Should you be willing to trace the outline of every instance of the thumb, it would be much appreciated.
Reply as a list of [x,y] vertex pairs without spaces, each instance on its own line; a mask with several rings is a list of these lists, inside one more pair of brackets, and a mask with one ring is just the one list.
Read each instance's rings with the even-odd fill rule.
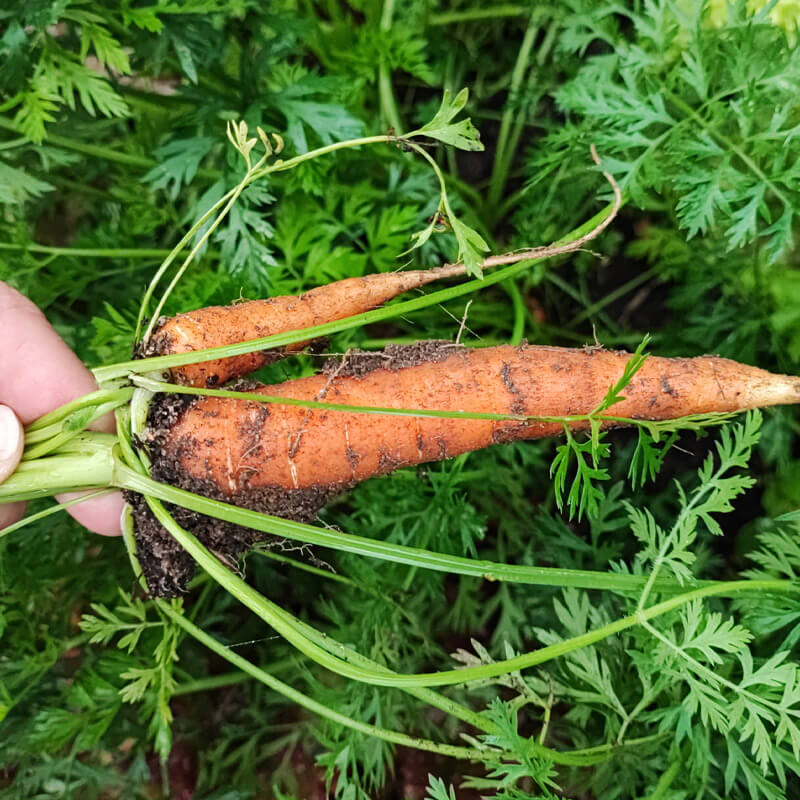
[[0,405],[0,483],[7,479],[15,470],[22,456],[24,445],[24,431],[21,423],[12,409],[4,405]]
[[[15,470],[21,458],[24,444],[24,431],[19,420],[13,411],[7,406],[0,404],[0,483],[7,479]],[[0,529],[20,518],[24,512],[24,503],[0,504]]]

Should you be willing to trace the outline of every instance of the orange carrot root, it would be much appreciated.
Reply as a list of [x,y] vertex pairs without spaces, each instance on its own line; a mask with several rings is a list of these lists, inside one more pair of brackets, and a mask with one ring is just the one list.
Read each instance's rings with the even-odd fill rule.
[[[143,342],[140,355],[147,357],[190,352],[242,342],[247,342],[284,332],[300,330],[357,315],[376,308],[401,294],[440,279],[462,276],[468,272],[464,263],[454,263],[426,270],[373,274],[358,278],[349,278],[316,288],[299,296],[284,296],[200,309],[162,320],[148,341]],[[183,366],[172,370],[173,381],[187,385],[212,387],[253,371],[275,360],[302,350],[309,342],[298,342],[284,349],[258,352]],[[603,175],[612,187],[614,199],[609,210],[595,227],[575,239],[485,258],[480,267],[485,270],[499,266],[562,255],[579,249],[598,236],[612,223],[622,204],[622,191],[611,174],[603,171]],[[592,144],[591,153],[593,161],[600,167],[600,158]]]
[[[319,325],[371,310],[406,292],[442,278],[463,274],[463,265],[455,264],[433,269],[391,273],[379,273],[357,278],[350,278],[319,287],[298,296],[279,296],[264,300],[247,301],[228,306],[213,306],[181,314],[163,321],[153,335],[143,355],[150,356],[188,352],[262,338],[270,335]],[[176,382],[187,385],[212,387],[253,371],[284,356],[304,349],[309,342],[299,342],[281,350],[263,351],[179,367],[172,370],[172,377]]]
[[[254,491],[269,494],[305,492],[319,500],[367,478],[402,467],[448,458],[495,443],[556,435],[564,431],[561,423],[433,418],[368,414],[208,397],[194,400],[158,436],[158,461],[221,498],[239,499]],[[332,375],[321,374],[255,390],[264,394],[350,405],[433,410],[502,413],[524,416],[546,417],[589,414],[620,377],[631,354],[601,350],[530,346],[472,349],[446,343],[422,343],[411,348],[394,348],[384,354],[355,355]],[[619,417],[662,420],[709,412],[729,412],[800,401],[800,378],[778,375],[722,358],[705,356],[697,358],[648,358],[624,391],[625,398],[605,413]]]

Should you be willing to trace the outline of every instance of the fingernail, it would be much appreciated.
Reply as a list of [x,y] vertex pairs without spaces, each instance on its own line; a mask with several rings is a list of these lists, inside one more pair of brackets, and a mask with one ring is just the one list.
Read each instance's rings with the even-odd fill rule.
[[21,458],[24,447],[24,430],[15,413],[8,407],[0,404],[0,482],[2,482],[14,472]]

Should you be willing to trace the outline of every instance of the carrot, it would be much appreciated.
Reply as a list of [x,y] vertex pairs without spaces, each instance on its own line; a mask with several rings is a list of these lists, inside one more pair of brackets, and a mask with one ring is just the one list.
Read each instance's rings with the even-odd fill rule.
[[[437,280],[465,275],[467,269],[462,262],[425,270],[374,274],[357,278],[349,278],[316,288],[298,296],[281,296],[195,310],[162,320],[140,351],[144,357],[189,352],[253,340],[284,332],[302,329],[350,317],[373,309],[402,294]],[[171,370],[173,382],[187,385],[212,387],[253,371],[275,360],[302,350],[309,342],[298,342],[282,350],[263,351],[191,364]],[[570,241],[487,257],[481,264],[482,269],[556,256],[577,250],[600,234],[614,219],[622,202],[620,190],[610,173],[602,172],[615,192],[611,211],[592,230]],[[596,152],[592,147],[593,159],[599,164]]]
[[[243,505],[259,506],[282,516],[311,517],[328,497],[368,478],[402,467],[448,458],[495,443],[557,435],[565,430],[562,423],[549,421],[433,418],[332,410],[214,397],[196,398],[169,421],[153,412],[155,476]],[[473,349],[446,343],[428,343],[345,359],[334,372],[254,389],[261,394],[355,406],[497,413],[541,417],[586,415],[595,409],[622,374],[631,354],[595,349],[574,349],[523,345]],[[659,420],[712,412],[733,412],[757,407],[800,402],[800,378],[774,374],[719,357],[707,356],[695,358],[647,358],[624,392],[625,398],[603,413],[617,417]],[[586,421],[570,423],[573,430],[587,427]]]
[[[213,306],[181,314],[163,321],[155,331],[143,354],[147,356],[181,353],[257,339],[283,332],[305,328],[341,319],[371,310],[401,294],[440,279],[464,274],[463,264],[454,264],[428,270],[373,274],[362,277],[346,279],[316,288],[298,296],[278,296],[263,300],[246,301],[227,306]],[[298,342],[282,350],[262,351],[183,366],[172,370],[173,380],[182,384],[211,387],[248,373],[284,356],[303,350],[309,342]]]

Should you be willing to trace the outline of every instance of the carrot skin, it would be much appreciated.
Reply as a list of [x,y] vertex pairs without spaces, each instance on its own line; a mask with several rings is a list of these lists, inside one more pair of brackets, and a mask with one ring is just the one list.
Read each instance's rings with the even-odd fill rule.
[[[344,487],[395,469],[446,458],[501,442],[557,435],[564,431],[561,423],[430,418],[359,413],[208,397],[195,400],[162,437],[161,452],[192,479],[215,488],[220,495],[234,497],[255,489],[305,490]],[[620,377],[631,354],[607,351],[530,346],[472,349],[446,345],[434,359],[410,364],[396,363],[361,374],[317,375],[255,390],[265,394],[348,405],[495,413],[542,417],[581,415],[593,411]],[[734,412],[756,407],[800,402],[800,378],[778,375],[715,356],[694,358],[648,358],[624,392],[625,398],[605,413],[619,417],[661,420],[709,412]],[[586,428],[577,422],[572,429]]]
[[[279,296],[264,300],[247,301],[227,306],[212,306],[177,315],[161,322],[142,353],[147,357],[187,352],[253,340],[280,333],[314,326],[338,320],[374,309],[403,293],[439,279],[461,274],[464,268],[459,264],[427,270],[372,274],[362,277],[345,279],[313,289],[299,296]],[[186,385],[212,387],[253,371],[284,356],[304,349],[308,342],[299,342],[280,350],[263,351],[193,364],[172,369],[173,381]]]

